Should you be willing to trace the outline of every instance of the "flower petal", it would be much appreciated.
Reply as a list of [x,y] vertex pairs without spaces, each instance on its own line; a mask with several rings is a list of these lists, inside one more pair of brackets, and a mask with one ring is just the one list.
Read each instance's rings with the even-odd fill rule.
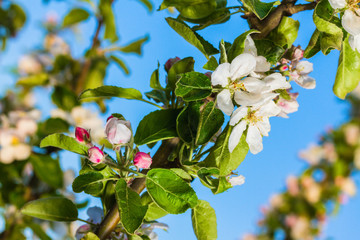
[[270,90],[269,89],[264,81],[261,80],[257,78],[252,77],[248,77],[238,82],[244,84],[244,86],[248,92],[253,93],[260,93],[266,91]]
[[352,49],[355,51],[357,50],[360,54],[360,34],[356,35],[357,36],[350,35],[349,39],[349,43]]
[[262,105],[266,102],[273,99],[280,94],[269,92],[271,93],[249,93],[242,91],[235,91],[235,94],[234,99],[237,104],[244,106],[252,106],[257,107]]
[[217,96],[217,104],[218,108],[224,112],[225,114],[230,116],[234,109],[234,106],[231,98],[231,94],[229,90],[227,89],[223,89]]
[[341,9],[345,7],[346,7],[347,3],[346,0],[329,0],[329,2],[333,9]]
[[241,78],[248,75],[255,70],[256,64],[256,58],[251,54],[247,53],[243,53],[236,57],[232,62],[230,66],[230,75],[232,80],[240,79]]
[[260,107],[257,113],[258,116],[267,117],[275,116],[279,114],[281,111],[281,109],[273,102],[275,101],[268,101],[268,102]]
[[266,58],[262,56],[258,56],[257,58],[256,56],[256,65],[255,72],[266,72],[270,70],[271,65],[267,60]]
[[247,133],[246,142],[248,143],[250,150],[250,151],[252,154],[256,154],[263,150],[262,137],[259,130],[255,125],[251,124],[248,129]]
[[297,80],[295,80],[296,83],[302,87],[306,89],[314,89],[316,87],[316,83],[315,79],[306,75],[303,76],[302,76]]
[[266,77],[265,78],[264,80],[265,82],[268,86],[271,91],[279,89],[287,89],[291,88],[291,86],[289,82],[288,83],[286,79],[282,74],[278,73],[273,73]]
[[358,16],[355,12],[350,9],[349,9],[345,11],[343,16],[342,19],[342,25],[347,32],[354,36],[360,34],[360,16]]
[[240,107],[238,108],[232,113],[229,123],[232,127],[233,126],[239,122],[240,120],[246,116],[248,112],[248,108],[246,107]]
[[230,154],[234,150],[239,143],[240,141],[240,139],[243,133],[246,128],[247,124],[244,120],[242,121],[234,127],[229,137],[228,147]]
[[300,61],[296,66],[296,72],[297,70],[300,75],[308,74],[313,71],[313,64],[311,62],[307,61]]
[[211,81],[212,85],[220,85],[223,87],[227,86],[229,82],[228,83],[228,79],[230,76],[230,64],[228,63],[223,63],[218,66],[212,74],[211,77]]
[[247,53],[251,54],[255,56],[257,56],[257,50],[254,42],[250,35],[249,34],[245,40],[245,45],[243,53]]
[[257,122],[256,125],[257,126],[259,130],[263,137],[264,136],[268,136],[268,132],[270,131],[271,127],[270,123],[269,122],[269,118],[267,117],[263,117],[262,120]]

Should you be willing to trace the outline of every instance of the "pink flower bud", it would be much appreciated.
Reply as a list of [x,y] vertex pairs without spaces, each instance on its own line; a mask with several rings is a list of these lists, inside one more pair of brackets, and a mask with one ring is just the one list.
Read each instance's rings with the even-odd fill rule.
[[293,57],[292,55],[293,60],[301,60],[303,58],[304,52],[304,51],[299,48],[296,48],[294,52],[293,53]]
[[104,159],[105,157],[103,151],[98,148],[99,147],[93,146],[95,147],[91,147],[88,151],[88,157],[90,161],[96,164],[101,163]]
[[90,135],[88,131],[80,127],[76,127],[75,132],[75,136],[76,140],[80,143],[84,143],[86,144],[91,142]]
[[130,122],[128,121],[121,120],[115,117],[109,117],[107,121],[105,129],[105,133],[109,142],[114,145],[120,144],[124,144],[129,142],[131,138],[132,134],[132,133],[130,129]]
[[174,57],[176,58],[172,58],[168,59],[166,63],[165,64],[165,70],[168,72],[173,65],[180,60],[182,60],[178,57]]
[[149,169],[151,164],[152,164],[152,159],[150,155],[143,152],[137,152],[134,159],[134,165],[139,168],[148,169]]
[[289,69],[287,65],[283,65],[280,67],[280,71],[283,72],[287,71]]

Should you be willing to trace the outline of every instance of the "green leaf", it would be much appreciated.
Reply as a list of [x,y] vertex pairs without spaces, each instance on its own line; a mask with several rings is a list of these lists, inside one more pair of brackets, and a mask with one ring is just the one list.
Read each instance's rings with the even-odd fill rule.
[[218,132],[222,125],[224,121],[224,116],[221,110],[217,109],[215,103],[213,102],[209,102],[201,112],[195,142],[196,145],[202,145],[210,141],[213,136]]
[[211,57],[207,63],[202,67],[207,70],[214,71],[218,66],[219,65],[215,57],[211,56]]
[[116,29],[117,29],[115,19],[114,13],[112,7],[112,0],[100,0],[99,5],[100,12],[103,18],[105,27],[104,35],[104,39],[107,39],[111,41],[112,42],[114,42],[118,40],[117,32]]
[[131,72],[130,71],[128,67],[124,61],[118,57],[114,55],[112,55],[111,54],[110,59],[113,61],[123,70],[126,75],[127,75]]
[[46,134],[47,135],[54,133],[60,133],[67,132],[70,126],[70,124],[64,120],[60,118],[50,118],[41,124],[39,129],[40,129],[42,134]]
[[273,8],[276,2],[265,3],[260,1],[261,0],[241,0],[241,1],[247,9],[254,13],[260,20],[264,19],[270,12]]
[[178,80],[178,76],[183,73],[190,72],[194,70],[194,64],[195,62],[193,58],[191,57],[186,57],[188,58],[184,58],[176,62],[170,69],[168,73],[168,78],[167,89],[175,89],[175,85]]
[[149,92],[146,92],[145,94],[149,99],[153,99],[154,101],[158,103],[160,102],[164,104],[165,105],[167,105],[168,101],[166,97],[166,95],[164,91],[163,90],[159,90],[155,89]]
[[141,3],[146,7],[149,12],[152,12],[153,10],[153,5],[151,1],[147,0],[136,0]]
[[310,58],[314,56],[316,54],[321,50],[320,43],[321,34],[323,34],[318,30],[316,29],[313,34],[304,52],[304,58]]
[[189,105],[184,108],[178,116],[177,120],[176,121],[176,127],[178,135],[181,139],[183,141],[187,143],[192,143],[193,141],[196,137],[200,115],[200,108],[202,104],[203,103],[197,102],[191,102]]
[[165,216],[169,213],[167,212],[158,206],[151,198],[148,192],[144,192],[146,193],[142,194],[141,199],[143,205],[147,205],[148,206],[148,210],[147,211],[144,219],[147,221],[153,221]]
[[180,168],[171,168],[170,170],[177,174],[178,176],[187,181],[192,181],[193,179],[190,174],[189,174],[184,170]]
[[175,94],[179,97],[182,97],[184,101],[188,102],[189,101],[194,101],[201,100],[211,95],[212,90],[211,83],[210,79],[205,75],[201,73],[195,72],[188,72],[190,73],[185,73],[181,75],[181,77],[176,84]]
[[17,82],[16,84],[19,85],[30,87],[38,86],[42,86],[47,84],[49,80],[49,78],[47,74],[45,73],[37,73],[39,74],[32,75],[25,77],[20,78]]
[[141,199],[139,195],[128,187],[126,181],[122,179],[119,179],[115,187],[116,197],[120,213],[121,222],[123,226],[128,233],[133,233],[140,227],[145,216],[148,208],[147,206],[142,205]]
[[318,4],[316,6],[313,15],[313,20],[318,30],[324,34],[321,36],[320,45],[321,49],[324,54],[327,54],[330,49],[336,49],[340,50],[342,45],[343,33],[341,26],[340,20],[333,17],[335,10],[331,6],[327,0],[323,0]]
[[61,188],[63,185],[63,173],[60,167],[59,160],[51,158],[51,157],[47,155],[43,155],[33,154],[30,157],[30,161],[33,166],[36,176],[42,181],[54,188]]
[[46,233],[41,226],[33,222],[27,222],[26,225],[31,228],[31,229],[35,234],[36,235],[40,238],[38,239],[45,240],[51,240],[51,239]]
[[285,52],[285,48],[284,50],[281,46],[276,45],[275,43],[270,40],[262,39],[264,40],[254,40],[257,50],[259,56],[264,56],[267,60],[269,62],[272,64],[276,64],[278,62]]
[[69,13],[64,17],[62,25],[63,28],[68,27],[72,25],[76,24],[89,18],[90,14],[85,9],[79,8],[73,8],[75,9],[71,9]]
[[348,42],[348,36],[343,42],[342,50],[341,50],[339,58],[339,63],[335,81],[333,88],[335,95],[342,99],[344,99],[348,93],[355,89],[358,85],[360,80],[360,53],[352,50]]
[[27,215],[45,220],[56,221],[65,221],[65,222],[77,220],[78,214],[76,207],[73,202],[68,199],[61,197],[51,197],[49,198],[45,198],[32,201],[24,205],[25,206],[21,209],[21,213]]
[[158,68],[154,70],[151,76],[150,81],[150,87],[157,90],[161,90],[165,89],[161,86],[159,79],[159,65],[158,63]]
[[200,50],[207,58],[211,55],[217,54],[219,51],[215,48],[208,42],[204,40],[201,36],[192,30],[188,25],[183,22],[173,18],[168,17],[170,18],[166,18],[166,20],[170,26],[172,28],[181,36],[187,41],[194,46]]
[[211,189],[213,189],[217,188],[218,183],[218,179],[215,179],[219,177],[219,173],[220,173],[219,169],[215,167],[208,167],[210,168],[202,167],[204,168],[200,168],[197,172],[197,174],[202,184],[207,187]]
[[101,173],[95,172],[89,172],[80,175],[76,177],[72,185],[72,188],[75,193],[79,193],[83,191],[88,194],[95,195],[96,195],[102,191],[104,187],[104,182],[107,181]]
[[216,240],[217,238],[217,227],[215,210],[211,207],[209,203],[203,200],[199,200],[199,201],[198,205],[194,208],[192,209],[192,213],[191,215],[192,219],[192,223],[195,234],[198,240]]
[[227,52],[226,41],[225,43],[223,39],[222,39],[219,44],[220,54],[220,58],[219,60],[220,64],[229,62],[228,59]]
[[276,44],[280,46],[284,46],[285,49],[290,48],[296,39],[297,37],[300,24],[299,21],[297,21],[289,17],[283,16],[285,17],[282,17],[281,21],[277,28],[273,30],[270,34],[268,38],[275,42]]
[[133,88],[125,88],[113,86],[103,86],[93,89],[88,89],[82,92],[79,97],[80,100],[91,98],[105,98],[116,97],[128,99],[130,100],[133,99],[142,101],[143,100],[142,95],[140,91]]
[[245,32],[235,39],[229,50],[227,54],[227,60],[230,62],[239,55],[243,53],[245,46],[245,41],[247,37],[248,36],[253,33],[257,33],[260,31],[252,29],[250,30]]
[[79,154],[88,156],[87,155],[88,147],[77,142],[74,138],[61,134],[55,133],[57,134],[53,134],[46,137],[41,141],[40,146],[41,148],[46,147],[56,147]]
[[214,167],[219,168],[220,172],[218,173],[222,176],[227,176],[239,166],[244,159],[247,154],[249,149],[248,145],[245,140],[245,134],[243,134],[238,145],[235,148],[232,153],[229,152],[228,147],[228,143],[231,131],[234,128],[228,125],[223,132],[218,138],[215,144],[211,149],[210,153],[200,165],[206,167]]
[[51,98],[53,102],[57,107],[66,111],[71,111],[75,106],[79,105],[79,103],[76,95],[74,92],[63,86],[56,86],[53,93],[52,92]]
[[91,232],[88,232],[85,236],[80,239],[82,240],[100,240],[97,235]]
[[181,16],[190,19],[195,19],[193,20],[205,18],[214,12],[217,6],[217,1],[215,0],[164,0],[160,7],[160,10],[170,7],[174,7],[180,12]]
[[192,208],[197,205],[198,201],[196,194],[189,184],[171,170],[163,169],[153,169],[148,172],[146,179],[146,187],[150,195],[154,201],[159,206],[166,211],[172,214],[177,214],[185,212],[188,208]]
[[142,145],[176,137],[177,137],[176,128],[176,120],[179,110],[173,109],[167,109],[165,110],[160,110],[152,112],[143,118],[139,124],[135,135],[134,140],[137,145]]
[[149,40],[149,36],[145,36],[145,37],[139,39],[132,42],[126,46],[122,47],[119,48],[119,50],[125,53],[135,53],[139,55],[143,54],[142,53],[141,49],[144,43],[145,43]]

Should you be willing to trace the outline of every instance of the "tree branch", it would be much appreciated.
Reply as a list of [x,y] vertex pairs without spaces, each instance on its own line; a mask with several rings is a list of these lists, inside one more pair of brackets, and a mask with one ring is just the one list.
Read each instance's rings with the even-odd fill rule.
[[[161,145],[153,157],[153,161],[151,167],[154,168],[167,168],[172,167],[173,163],[168,161],[168,158],[173,151],[177,146],[180,141],[179,138],[175,138],[163,141]],[[120,217],[117,204],[114,205],[104,218],[96,232],[95,232],[101,240],[106,239],[116,227],[120,220]],[[136,178],[132,183],[130,188],[139,194],[144,190],[145,186],[145,178]],[[149,170],[143,170],[142,173],[146,174]]]
[[251,28],[256,29],[260,31],[260,33],[254,34],[252,35],[254,39],[263,39],[273,30],[279,25],[281,21],[283,16],[290,16],[296,13],[307,10],[313,10],[318,2],[314,2],[306,4],[301,4],[295,5],[295,1],[287,0],[289,1],[284,1],[269,14],[265,19],[261,20],[253,13],[249,12],[241,17],[247,19]]

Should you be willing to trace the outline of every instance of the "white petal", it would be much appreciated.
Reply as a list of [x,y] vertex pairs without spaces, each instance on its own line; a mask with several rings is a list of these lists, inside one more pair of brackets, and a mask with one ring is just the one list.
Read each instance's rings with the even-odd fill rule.
[[268,132],[270,131],[271,127],[270,123],[269,122],[269,118],[267,117],[263,117],[261,121],[256,122],[256,126],[257,126],[260,132],[263,136],[268,136]]
[[256,61],[255,57],[251,54],[247,53],[243,53],[236,57],[232,62],[230,66],[230,75],[232,80],[240,79],[240,78],[248,75],[255,70],[256,65]]
[[333,9],[341,9],[345,7],[346,7],[347,3],[346,0],[329,0],[329,2]]
[[217,104],[218,108],[224,112],[225,114],[230,116],[234,109],[234,106],[231,98],[231,94],[229,90],[227,89],[223,89],[217,96]]
[[246,121],[242,120],[239,124],[234,127],[229,137],[229,141],[228,146],[230,154],[236,147],[239,143],[241,137],[243,133],[247,126]]
[[258,116],[269,117],[278,115],[281,111],[281,109],[273,102],[275,101],[268,101],[268,102],[260,107],[257,113]]
[[257,56],[257,50],[255,44],[253,40],[250,36],[251,35],[248,35],[245,41],[245,45],[243,53],[247,53],[252,54],[252,55]]
[[302,75],[307,74],[313,71],[313,64],[311,62],[305,61],[300,61],[296,66],[296,70]]
[[265,82],[269,87],[271,91],[279,89],[286,89],[291,88],[291,86],[289,82],[288,83],[286,79],[282,74],[278,73],[273,73],[266,77],[265,78],[264,80]]
[[251,124],[248,129],[247,133],[246,142],[248,143],[250,150],[250,151],[252,154],[256,154],[263,150],[263,146],[262,141],[262,137],[258,128],[255,126]]
[[261,56],[257,56],[259,57],[256,57],[256,65],[255,72],[266,72],[270,70],[271,64],[267,61],[265,57]]
[[212,85],[220,85],[223,87],[227,86],[228,84],[228,79],[230,76],[230,64],[228,63],[223,63],[218,66],[213,73],[212,72],[211,79]]
[[306,75],[303,76],[302,76],[297,80],[295,80],[296,83],[302,87],[306,89],[314,89],[316,87],[316,83],[315,79]]
[[354,36],[360,34],[360,16],[359,16],[353,11],[349,9],[345,11],[342,20],[342,25],[347,32]]
[[360,34],[356,35],[357,36],[350,35],[349,39],[349,43],[352,49],[355,51],[357,50],[360,54]]
[[247,77],[239,82],[239,83],[243,83],[247,91],[251,93],[261,93],[261,92],[269,90],[265,82],[257,78],[251,77]]
[[240,107],[238,108],[232,113],[229,123],[232,127],[233,126],[239,122],[240,120],[246,116],[248,112],[248,108],[246,107]]
[[233,186],[237,186],[241,185],[245,183],[245,177],[241,175],[234,177],[232,177],[228,180],[231,185]]
[[273,99],[280,94],[269,92],[271,93],[249,93],[241,91],[235,91],[235,94],[234,99],[237,104],[244,106],[251,106],[258,107],[262,105],[266,102]]

